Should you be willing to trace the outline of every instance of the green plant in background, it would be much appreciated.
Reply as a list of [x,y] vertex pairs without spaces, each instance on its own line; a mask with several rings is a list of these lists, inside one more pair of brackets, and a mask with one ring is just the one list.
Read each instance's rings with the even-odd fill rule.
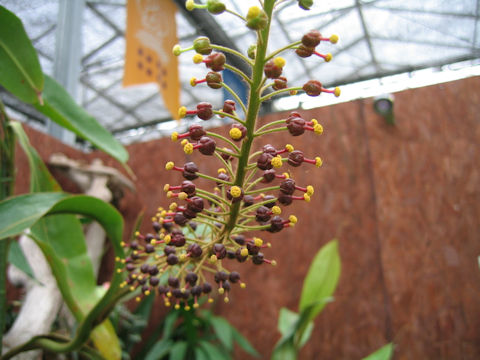
[[[120,350],[117,337],[109,321],[102,322],[113,306],[115,300],[123,294],[119,290],[120,276],[114,275],[108,292],[97,287],[90,260],[87,254],[81,223],[73,214],[81,214],[94,218],[104,226],[116,252],[122,257],[123,252],[119,246],[122,236],[123,220],[116,210],[96,198],[71,196],[63,193],[30,143],[20,124],[9,119],[0,100],[0,118],[2,125],[1,169],[2,173],[0,215],[0,331],[3,336],[6,307],[5,276],[8,257],[15,260],[17,265],[22,264],[22,256],[18,246],[9,247],[12,238],[30,228],[30,236],[43,252],[50,266],[64,300],[78,323],[78,330],[73,339],[60,338],[54,334],[34,338],[25,345],[4,356],[8,358],[18,352],[39,347],[58,352],[67,352],[78,349],[93,356],[97,352],[84,344],[90,338],[104,358],[116,358]],[[19,99],[34,106],[53,121],[68,129],[125,164],[128,158],[126,150],[100,125],[71,99],[65,90],[52,79],[42,73],[36,52],[27,36],[20,20],[12,13],[0,5],[0,84]],[[30,194],[12,197],[15,179],[14,162],[14,145],[17,140],[27,155],[31,171]]]

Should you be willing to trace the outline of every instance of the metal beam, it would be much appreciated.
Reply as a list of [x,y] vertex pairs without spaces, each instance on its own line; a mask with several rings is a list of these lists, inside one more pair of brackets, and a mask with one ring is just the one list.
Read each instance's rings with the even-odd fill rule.
[[362,28],[364,32],[365,38],[371,57],[372,63],[376,69],[379,74],[382,70],[376,58],[369,32],[363,13],[362,8],[362,4],[360,0],[355,0],[355,2],[358,14],[361,22]]

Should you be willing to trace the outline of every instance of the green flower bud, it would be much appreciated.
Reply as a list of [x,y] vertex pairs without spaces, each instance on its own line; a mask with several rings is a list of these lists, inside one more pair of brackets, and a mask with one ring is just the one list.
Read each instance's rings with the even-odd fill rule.
[[255,44],[251,44],[253,45],[250,45],[247,51],[247,54],[250,59],[254,60],[256,56],[256,52],[257,48]]
[[256,6],[253,6],[249,8],[246,19],[247,19],[247,24],[246,22],[247,27],[253,30],[261,30],[266,27],[268,22],[268,18],[266,14],[263,10]]
[[207,3],[207,10],[211,13],[216,15],[224,12],[226,8],[225,4],[218,0],[208,0]]
[[297,0],[298,2],[299,7],[305,10],[310,10],[310,8],[313,4],[313,0]]
[[209,38],[205,37],[200,37],[196,39],[195,39],[193,43],[194,50],[198,53],[204,55],[209,55],[212,51],[212,49]]

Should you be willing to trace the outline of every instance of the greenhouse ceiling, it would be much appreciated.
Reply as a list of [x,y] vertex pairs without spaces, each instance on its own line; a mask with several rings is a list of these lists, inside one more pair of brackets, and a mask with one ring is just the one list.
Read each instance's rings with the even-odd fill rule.
[[[324,43],[320,51],[333,54],[333,60],[327,64],[318,58],[301,59],[292,51],[284,54],[287,61],[286,76],[300,85],[312,78],[320,80],[327,87],[347,84],[430,68],[440,69],[446,65],[460,62],[477,63],[480,56],[479,0],[318,0],[309,12],[299,10],[296,0],[282,1],[278,9],[278,15],[272,26],[271,49],[278,48],[300,38],[308,29],[319,29],[324,35],[337,34],[341,37],[337,44]],[[174,125],[155,84],[122,88],[125,47],[126,9],[124,0],[76,0],[77,11],[67,16],[80,22],[81,62],[73,86],[78,102],[109,130],[121,138],[128,135],[129,141],[139,141],[158,136]],[[0,4],[17,14],[21,19],[38,52],[44,73],[55,75],[59,60],[65,55],[56,47],[57,40],[64,29],[58,15],[65,4],[57,0],[1,0]],[[197,10],[190,12],[183,10],[183,0],[158,0],[175,2],[179,9],[176,17],[179,43],[186,48],[198,35],[208,35],[214,43],[233,46],[243,52],[253,43],[255,34],[244,26],[232,15],[213,16],[204,11]],[[200,92],[191,90],[189,79],[193,76],[202,76],[205,70],[192,62],[191,55],[180,56],[180,80],[183,85],[180,102],[190,108],[200,101],[208,101],[219,107],[223,102],[223,93],[204,87]],[[1,91],[7,105],[30,121],[43,122],[44,118]],[[250,6],[257,4],[258,0],[224,0],[228,7],[244,15]]]

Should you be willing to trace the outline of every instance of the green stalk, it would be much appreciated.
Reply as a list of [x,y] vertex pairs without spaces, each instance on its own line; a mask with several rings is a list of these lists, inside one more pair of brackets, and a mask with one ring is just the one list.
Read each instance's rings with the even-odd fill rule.
[[[246,121],[247,135],[243,142],[234,184],[242,189],[245,181],[246,169],[254,137],[255,125],[261,103],[260,98],[260,92],[263,81],[263,73],[267,48],[272,14],[275,0],[264,0],[264,10],[269,20],[267,26],[262,30],[258,32],[257,49],[257,53],[253,67],[252,78],[250,89],[248,106],[246,114]],[[229,237],[230,232],[235,228],[241,205],[241,201],[231,205],[231,213],[223,232],[225,236],[224,239]]]
[[[1,143],[0,150],[0,202],[14,193],[15,175],[15,136],[9,125],[9,120],[4,108],[3,102],[0,100]],[[8,258],[8,252],[11,239],[6,239],[0,242],[0,339],[3,338],[6,322],[7,301],[6,300],[6,273]],[[0,355],[2,352],[2,343],[0,340]]]

